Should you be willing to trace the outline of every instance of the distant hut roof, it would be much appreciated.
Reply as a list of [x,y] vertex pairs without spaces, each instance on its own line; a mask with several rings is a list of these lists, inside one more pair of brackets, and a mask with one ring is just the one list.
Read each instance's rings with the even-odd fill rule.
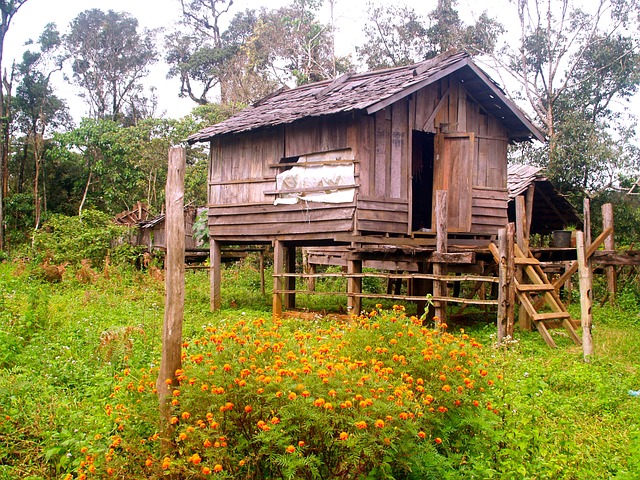
[[534,199],[533,203],[531,233],[547,234],[555,230],[563,229],[569,226],[582,227],[582,222],[575,209],[545,176],[543,168],[525,165],[508,165],[507,189],[510,201],[508,210],[510,222],[515,220],[515,208],[513,200],[519,195],[524,194],[531,185],[535,185]]
[[506,96],[502,90],[487,74],[474,64],[469,55],[465,53],[447,52],[429,60],[411,65],[357,74],[346,74],[336,79],[305,85],[291,89],[284,87],[243,110],[229,119],[204,129],[188,138],[189,143],[208,141],[218,135],[240,133],[260,128],[292,123],[304,118],[324,116],[363,110],[368,114],[372,114],[425,87],[453,73],[464,85],[466,89],[487,112],[502,120],[512,141],[524,141],[535,137],[543,142],[544,136]]

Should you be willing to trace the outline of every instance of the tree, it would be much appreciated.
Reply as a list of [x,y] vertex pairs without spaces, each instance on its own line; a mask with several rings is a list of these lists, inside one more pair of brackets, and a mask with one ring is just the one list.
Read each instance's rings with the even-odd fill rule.
[[461,20],[456,9],[457,0],[438,0],[437,6],[429,15],[427,20],[410,7],[402,6],[369,7],[368,21],[364,28],[366,39],[364,45],[356,48],[360,60],[365,62],[370,69],[384,68],[409,64],[431,58],[450,49],[465,51],[473,55],[494,51],[497,37],[504,30],[496,20],[490,18],[484,11],[474,25],[467,25]]
[[11,83],[6,74],[3,62],[4,41],[12,20],[14,16],[27,0],[0,0],[0,76],[2,80],[0,87],[0,168],[0,251],[4,250],[4,200],[8,193],[8,158],[10,146],[11,101]]
[[[55,51],[60,44],[60,37],[54,24],[48,24],[39,39],[40,51],[36,52],[26,51],[23,56],[23,61],[18,67],[18,73],[21,80],[17,88],[15,99],[16,122],[17,126],[25,135],[25,147],[22,162],[26,161],[26,153],[29,149],[33,157],[34,170],[33,187],[34,209],[34,221],[36,230],[40,224],[42,201],[40,191],[41,180],[40,175],[45,146],[45,132],[48,127],[54,128],[63,125],[67,126],[71,124],[71,119],[68,113],[65,102],[54,95],[50,82],[51,76],[62,68],[62,57],[56,56]],[[20,175],[17,191],[20,192],[22,175]],[[43,203],[46,211],[46,190]],[[23,165],[19,172],[25,171]]]
[[[220,20],[229,10],[233,4],[233,0],[180,0],[183,16],[181,23],[181,30],[173,32],[165,38],[165,44],[167,51],[166,60],[171,66],[168,74],[168,78],[177,77],[181,80],[180,96],[187,96],[198,104],[203,105],[209,102],[208,96],[211,90],[220,84],[227,63],[236,52],[237,44],[224,42],[220,27]],[[221,97],[224,102],[225,89],[222,88]],[[185,28],[189,31],[183,34]]]
[[142,33],[138,32],[138,21],[126,13],[118,13],[110,10],[106,13],[98,9],[91,9],[80,13],[71,23],[69,32],[64,38],[67,53],[72,60],[73,80],[82,91],[81,95],[88,103],[93,118],[121,121],[125,115],[127,105],[139,112],[145,110],[147,106],[139,104],[143,98],[140,94],[143,88],[140,82],[148,73],[148,68],[157,58],[154,40],[154,32],[145,29]]
[[612,183],[616,176],[613,172],[629,160],[628,148],[624,145],[628,139],[628,128],[619,122],[622,114],[612,107],[612,102],[628,99],[636,92],[640,83],[640,57],[637,15],[640,11],[640,1],[599,0],[589,6],[575,7],[570,0],[518,0],[517,4],[520,23],[520,38],[518,50],[504,50],[509,60],[509,66],[549,140],[549,144],[542,159],[549,176],[567,188],[583,192],[606,187]]
[[295,0],[289,5],[278,9],[257,11],[249,9],[236,14],[225,31],[220,29],[221,17],[229,12],[233,2],[226,0],[181,0],[183,11],[182,27],[188,27],[188,32],[174,32],[166,37],[167,54],[166,59],[171,66],[168,76],[181,78],[180,96],[187,96],[200,105],[209,103],[214,90],[219,88],[221,103],[246,103],[256,100],[286,82],[294,81],[298,84],[330,78],[351,68],[346,59],[334,59],[331,27],[319,23],[316,15],[321,2],[317,0]]

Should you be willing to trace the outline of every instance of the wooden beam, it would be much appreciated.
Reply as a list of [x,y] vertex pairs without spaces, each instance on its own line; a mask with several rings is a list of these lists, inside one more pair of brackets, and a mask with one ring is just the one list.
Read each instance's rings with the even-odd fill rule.
[[361,301],[359,296],[362,292],[362,277],[352,276],[362,274],[362,261],[353,259],[347,261],[347,274],[350,275],[347,282],[348,306],[350,313],[357,315],[359,315],[361,310]]
[[[434,109],[428,118],[422,126],[422,130],[430,132],[435,133],[435,128],[433,125],[435,118],[445,103],[449,96],[449,89],[448,87],[436,105]],[[432,126],[428,130],[424,130],[430,125]]]
[[[498,243],[497,252],[494,253],[498,260],[499,272],[498,308],[497,317],[497,342],[499,346],[502,342],[505,335],[507,319],[507,296],[506,294],[508,286],[507,273],[507,241],[505,228],[498,229]],[[490,246],[495,248],[493,242]]]
[[[447,226],[448,215],[447,190],[438,190],[436,193],[436,252],[442,254],[446,254],[447,250],[448,224]],[[434,301],[435,315],[441,322],[446,322],[446,304],[437,300]],[[446,282],[435,281],[433,285],[433,297],[443,297],[446,290]],[[445,265],[436,261],[433,265],[433,272],[435,276],[442,275],[445,271]]]

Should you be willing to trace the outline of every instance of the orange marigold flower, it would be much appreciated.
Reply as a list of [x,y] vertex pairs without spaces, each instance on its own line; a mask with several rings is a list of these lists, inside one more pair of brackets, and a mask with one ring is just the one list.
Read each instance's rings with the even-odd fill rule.
[[210,468],[206,466],[203,466],[201,470],[201,473],[204,475],[208,475],[212,472]]
[[358,421],[357,423],[356,421],[354,425],[359,429],[366,429],[367,427],[367,423],[364,421]]
[[442,443],[442,439],[438,437],[436,437],[434,441],[436,442],[434,443],[440,444]]
[[193,455],[188,458],[188,461],[193,464],[196,465],[200,463],[201,463],[202,460],[199,454],[198,453],[194,453]]
[[206,448],[208,448],[212,446],[213,445],[211,441],[209,439],[205,439],[204,443],[203,441],[203,446]]
[[251,407],[253,406],[247,405],[244,409],[246,413],[248,413],[252,412],[253,408]]
[[169,457],[164,457],[162,465],[162,469],[165,470],[169,468],[171,463],[171,461]]
[[450,392],[451,391],[451,387],[448,385],[444,385],[442,388],[442,390],[446,392]]
[[188,420],[190,418],[191,414],[188,412],[186,411],[182,413],[181,416],[183,420]]
[[322,398],[319,398],[314,401],[314,405],[318,407],[322,406],[325,402],[326,401]]
[[171,416],[170,423],[173,425],[177,424],[179,421],[178,417],[174,416],[172,418]]
[[419,431],[418,434],[419,438],[424,439],[426,437],[426,433],[423,431]]
[[378,428],[384,428],[385,424],[383,420],[379,419],[375,421],[374,426]]
[[173,393],[172,393],[174,397],[176,397],[180,395],[180,391],[176,389],[177,390],[173,390]]
[[153,460],[151,458],[147,458],[145,462],[145,466],[149,467],[153,464]]
[[182,431],[179,435],[179,440],[182,441],[186,440],[187,438],[187,434],[183,432]]
[[438,410],[442,413],[444,413],[448,411],[448,408],[443,406],[439,406],[441,407],[438,407]]
[[291,400],[295,400],[297,396],[295,392],[290,392],[288,395],[288,399]]
[[225,372],[229,372],[231,369],[231,365],[227,363],[228,364],[224,364],[223,369]]
[[298,446],[300,447],[304,447],[305,446],[305,442],[301,440],[301,441],[298,442]]
[[270,421],[272,424],[276,425],[280,423],[280,421],[279,417],[273,417]]
[[290,445],[286,447],[286,452],[291,454],[295,452],[295,447],[292,445]]
[[343,431],[343,432],[340,433],[339,437],[341,441],[347,440],[349,436],[348,433]]
[[222,471],[223,469],[222,465],[218,464],[216,464],[213,469],[213,471],[217,473]]

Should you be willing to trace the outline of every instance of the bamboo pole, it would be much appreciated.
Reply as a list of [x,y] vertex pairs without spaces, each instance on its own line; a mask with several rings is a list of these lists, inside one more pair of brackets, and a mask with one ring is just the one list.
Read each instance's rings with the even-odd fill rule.
[[185,283],[185,243],[184,202],[184,180],[186,157],[186,152],[184,148],[172,147],[169,151],[169,160],[166,189],[166,212],[165,223],[167,247],[165,261],[166,272],[165,289],[165,308],[162,343],[162,355],[159,373],[156,384],[162,428],[162,447],[165,452],[174,447],[172,441],[174,427],[170,424],[172,387],[177,386],[176,373],[181,367],[182,329],[184,313]]
[[[616,301],[617,289],[617,279],[615,266],[605,266],[605,270],[607,281],[607,288],[609,295],[609,301],[611,305],[614,305]],[[614,218],[613,207],[611,203],[602,205],[603,231],[610,227],[614,230]],[[613,230],[611,234],[604,240],[604,246],[605,250],[614,251],[615,249],[615,242]]]
[[576,234],[576,244],[579,269],[580,289],[581,318],[582,334],[583,356],[585,361],[589,361],[589,356],[593,354],[593,347],[591,330],[592,328],[592,274],[586,254],[585,235],[579,231]]

